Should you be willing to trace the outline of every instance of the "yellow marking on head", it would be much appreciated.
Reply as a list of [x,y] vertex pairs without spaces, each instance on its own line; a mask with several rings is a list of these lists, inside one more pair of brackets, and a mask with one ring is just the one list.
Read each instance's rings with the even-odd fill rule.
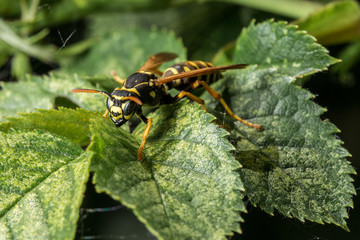
[[114,120],[117,121],[123,117],[121,116],[120,115],[115,117],[116,116],[111,115]]
[[192,61],[188,61],[187,63],[192,66],[196,68],[197,69],[199,69],[199,67],[196,63]]
[[[112,106],[110,109],[110,114],[115,121],[116,119],[116,121],[122,118],[123,116],[122,110],[121,108],[116,106]],[[114,116],[114,112],[115,114],[118,113],[118,115],[116,116]]]
[[189,67],[185,66],[183,68],[185,72],[191,71],[191,69]]
[[154,80],[151,79],[149,82],[149,86],[151,87],[154,86]]
[[[120,89],[122,90],[134,93],[139,96],[140,96],[140,94],[136,89],[135,87],[131,88],[125,88],[125,86],[124,86]],[[146,84],[148,83],[141,83],[136,85],[137,86],[141,84]]]
[[119,113],[121,116],[122,112],[122,109],[121,108],[116,106],[112,106],[111,109],[111,113]]
[[124,97],[123,96],[111,95],[113,99],[120,100]]
[[149,93],[152,98],[155,98],[156,96],[156,92],[154,91],[150,91]]

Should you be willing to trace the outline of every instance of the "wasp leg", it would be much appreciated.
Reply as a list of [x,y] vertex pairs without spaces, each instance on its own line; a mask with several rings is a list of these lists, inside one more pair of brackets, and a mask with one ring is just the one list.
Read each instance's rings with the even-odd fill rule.
[[141,162],[143,159],[143,154],[142,154],[144,146],[145,146],[146,140],[148,137],[150,129],[152,123],[152,119],[150,118],[146,118],[140,111],[136,113],[139,118],[145,123],[147,124],[143,133],[142,137],[142,141],[138,150],[138,158]]
[[122,85],[124,84],[125,80],[120,78],[113,69],[111,72],[110,70],[110,73],[113,77],[115,81]]
[[181,91],[181,92],[173,98],[175,99],[173,100],[178,101],[184,97],[187,96],[198,103],[203,107],[206,112],[207,110],[204,102],[205,101],[200,98],[194,95],[189,92],[185,91]]
[[196,80],[192,86],[193,90],[194,89],[201,85],[207,90],[212,97],[220,101],[220,102],[223,106],[229,115],[235,119],[250,127],[256,128],[258,130],[262,130],[262,126],[258,124],[254,124],[243,119],[235,115],[228,106],[220,94],[210,87],[206,82],[200,80]]
[[105,112],[103,115],[104,118],[106,118],[109,113],[109,110],[107,108]]

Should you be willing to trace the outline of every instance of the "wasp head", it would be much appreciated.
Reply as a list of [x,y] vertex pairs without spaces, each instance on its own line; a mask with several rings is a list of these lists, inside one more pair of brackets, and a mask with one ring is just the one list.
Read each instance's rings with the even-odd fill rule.
[[120,127],[121,126],[128,121],[139,108],[142,104],[142,101],[136,96],[132,96],[128,91],[124,91],[116,88],[112,94],[110,94],[104,91],[95,90],[91,89],[74,89],[70,92],[75,93],[99,93],[107,97],[106,104],[108,112],[109,110],[111,120],[115,123],[116,127]]
[[110,114],[110,116],[111,120],[115,123],[116,127],[120,127],[121,126],[129,120],[131,119],[131,118],[138,109],[139,108],[139,104],[135,101],[132,99],[127,98],[129,97],[123,97],[125,98],[119,100],[117,99],[112,98],[108,97],[106,102],[107,108]]

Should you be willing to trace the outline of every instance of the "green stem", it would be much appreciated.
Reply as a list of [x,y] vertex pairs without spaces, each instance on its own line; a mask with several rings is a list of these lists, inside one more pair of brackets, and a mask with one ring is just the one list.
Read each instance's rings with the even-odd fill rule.
[[38,5],[39,7],[40,0],[31,0],[29,8],[26,1],[27,0],[22,0],[20,1],[21,13],[21,20],[24,22],[31,22],[35,20],[35,16],[37,11]]
[[[317,2],[310,1],[306,0],[224,0],[224,1],[233,3],[237,3],[246,6],[278,14],[292,18],[301,18],[307,16],[314,11],[323,6],[323,5]],[[217,0],[209,0],[212,1],[219,1]]]

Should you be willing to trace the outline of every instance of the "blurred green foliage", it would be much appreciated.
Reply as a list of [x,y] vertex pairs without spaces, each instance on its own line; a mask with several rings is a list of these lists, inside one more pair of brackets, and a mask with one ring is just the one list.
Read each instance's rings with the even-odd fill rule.
[[[29,57],[37,59],[45,63],[66,61],[71,55],[76,55],[90,46],[88,39],[83,39],[84,43],[78,42],[76,46],[72,46],[73,51],[55,51],[53,43],[48,41],[49,28],[53,28],[59,25],[84,19],[90,23],[88,34],[94,36],[105,32],[136,27],[149,28],[153,26],[162,27],[175,31],[176,35],[181,36],[189,50],[189,56],[210,60],[218,49],[236,38],[240,27],[248,24],[251,19],[255,17],[258,21],[277,14],[281,19],[294,20],[303,29],[308,31],[319,40],[320,44],[335,44],[354,41],[360,38],[360,34],[356,27],[360,22],[360,11],[357,2],[349,0],[324,4],[331,1],[273,0],[250,1],[246,0],[230,0],[226,1],[206,0],[201,1],[189,0],[154,1],[152,0],[130,1],[114,0],[116,1],[90,0],[85,1],[67,0],[56,1],[46,0],[22,0],[18,1],[3,1],[0,6],[0,49],[0,66],[6,64],[7,60],[12,59],[12,75],[20,79],[24,73],[32,71]],[[58,33],[62,43],[58,48],[62,50],[72,36],[62,36]],[[259,9],[264,12],[257,12],[249,8]]]

